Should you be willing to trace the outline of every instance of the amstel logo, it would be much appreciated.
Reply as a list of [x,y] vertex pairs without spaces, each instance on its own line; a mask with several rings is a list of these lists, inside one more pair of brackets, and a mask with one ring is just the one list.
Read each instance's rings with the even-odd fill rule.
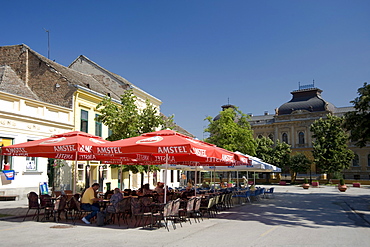
[[53,139],[44,141],[39,144],[49,144],[58,143],[66,139],[65,137],[61,137],[59,138]]
[[90,138],[89,141],[99,144],[103,144],[107,142],[99,139],[94,138]]
[[136,142],[137,144],[144,143],[142,144],[149,143],[156,143],[161,141],[164,139],[160,136],[156,136],[152,137],[140,140]]

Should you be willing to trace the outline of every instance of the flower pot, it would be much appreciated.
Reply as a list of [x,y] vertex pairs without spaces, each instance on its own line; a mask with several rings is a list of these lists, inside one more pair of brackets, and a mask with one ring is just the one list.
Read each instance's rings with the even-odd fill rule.
[[347,186],[345,185],[338,185],[338,187],[339,191],[344,192],[347,190]]
[[308,184],[304,184],[301,186],[305,189],[309,189],[310,185]]

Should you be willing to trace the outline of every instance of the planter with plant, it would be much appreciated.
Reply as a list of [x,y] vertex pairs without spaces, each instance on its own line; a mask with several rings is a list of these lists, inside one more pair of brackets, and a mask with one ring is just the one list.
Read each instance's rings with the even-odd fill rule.
[[343,178],[341,178],[338,185],[338,189],[342,192],[345,192],[347,190],[347,186],[346,186]]
[[306,178],[304,178],[304,182],[302,186],[304,189],[309,189],[310,185],[309,186],[308,179]]

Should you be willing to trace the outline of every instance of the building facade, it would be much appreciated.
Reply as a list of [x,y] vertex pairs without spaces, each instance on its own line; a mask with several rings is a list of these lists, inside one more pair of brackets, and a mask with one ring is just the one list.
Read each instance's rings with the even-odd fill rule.
[[[313,122],[321,118],[326,118],[326,115],[330,113],[336,116],[343,116],[346,112],[355,110],[353,107],[336,107],[321,97],[322,90],[316,88],[313,84],[300,87],[300,89],[291,92],[292,98],[290,101],[283,104],[275,110],[275,114],[271,115],[267,113],[260,116],[251,116],[250,123],[253,130],[255,139],[262,136],[268,137],[275,141],[276,140],[290,144],[293,154],[299,152],[303,153],[308,157],[312,159],[312,146],[313,139],[310,131],[310,127]],[[355,154],[355,159],[350,163],[350,168],[343,171],[345,179],[361,179],[370,180],[370,145],[363,148],[355,147],[354,143],[348,143],[349,147]],[[312,165],[310,172],[312,177],[323,178],[324,176],[316,166]]]
[[[111,97],[113,101],[119,104],[121,95],[130,87],[138,98],[137,103],[139,108],[144,107],[147,98],[155,107],[160,112],[161,101],[137,87],[123,78],[101,67],[84,56],[79,56],[70,66],[66,67],[48,59],[22,44],[23,45],[6,46],[0,47],[0,99],[1,103],[0,114],[0,145],[5,146],[43,138],[56,134],[77,130],[100,136],[104,139],[108,137],[109,133],[108,127],[94,120],[99,113],[95,106],[106,96]],[[107,190],[107,183],[112,187],[133,188],[138,188],[141,182],[140,175],[128,173],[123,175],[122,182],[117,168],[110,169],[109,165],[102,164],[98,161],[82,162],[73,163],[74,161],[64,162],[60,165],[55,166],[55,161],[43,158],[9,157],[0,156],[2,166],[7,163],[17,172],[14,181],[6,181],[2,173],[1,178],[0,191],[6,194],[17,194],[21,197],[30,191],[38,191],[38,182],[45,182],[49,180],[49,184],[57,190],[72,190],[72,170],[77,166],[78,185],[77,192],[95,182],[100,183],[103,190]],[[158,173],[158,177],[150,176],[144,176],[145,181],[160,181],[162,173]]]

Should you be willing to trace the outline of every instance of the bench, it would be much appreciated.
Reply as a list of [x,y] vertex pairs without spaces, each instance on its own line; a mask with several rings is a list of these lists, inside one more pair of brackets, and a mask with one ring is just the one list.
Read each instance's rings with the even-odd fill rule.
[[19,197],[19,195],[0,195],[0,201],[15,201],[17,197],[18,199]]
[[353,187],[361,187],[361,184],[359,183],[353,183]]

